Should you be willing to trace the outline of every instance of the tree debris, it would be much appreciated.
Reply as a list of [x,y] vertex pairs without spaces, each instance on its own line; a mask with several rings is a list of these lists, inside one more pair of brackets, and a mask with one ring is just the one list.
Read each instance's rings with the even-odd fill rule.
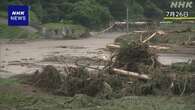
[[136,78],[141,79],[147,80],[151,79],[148,75],[136,73],[137,72],[132,72],[119,69],[114,68],[112,69],[114,73],[127,76]]

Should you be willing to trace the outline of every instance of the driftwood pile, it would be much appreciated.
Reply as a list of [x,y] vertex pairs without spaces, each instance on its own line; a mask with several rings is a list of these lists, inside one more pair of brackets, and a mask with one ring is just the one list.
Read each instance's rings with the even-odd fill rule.
[[69,71],[66,77],[65,78],[64,82],[59,91],[60,94],[68,96],[74,96],[76,94],[85,94],[89,96],[95,96],[99,93],[104,89],[104,83],[103,78],[99,75],[95,76],[97,77],[92,77],[89,72],[84,68],[76,67],[73,68],[69,67],[67,71]]
[[[111,59],[110,67],[111,67],[113,72],[118,74],[127,75],[133,77],[135,77],[141,79],[145,79],[147,80],[151,78],[147,75],[146,74],[145,69],[153,68],[157,66],[159,64],[157,60],[156,61],[156,57],[149,48],[148,45],[136,42],[132,42],[130,43],[124,43],[120,46],[116,47],[117,49],[115,52],[114,50]],[[113,45],[108,45],[108,48],[112,46],[115,46]]]
[[[157,60],[157,58],[154,52],[152,52],[151,47],[145,43],[157,34],[161,35],[165,33],[162,32],[158,32],[154,33],[145,40],[141,42],[128,42],[123,41],[120,43],[107,45],[107,46],[111,51],[112,52],[110,65],[111,74],[115,73],[116,74],[122,76],[128,77],[130,83],[132,84],[128,84],[122,88],[123,92],[126,91],[125,94],[132,95],[132,94],[137,95],[143,95],[154,94],[152,95],[174,94],[178,95],[191,94],[195,92],[193,88],[193,71],[176,71],[167,66],[164,66],[160,64]],[[179,74],[180,72],[184,74]],[[128,81],[125,82],[128,83]]]
[[49,65],[45,67],[44,67],[42,71],[41,72],[37,71],[28,78],[28,82],[34,86],[42,88],[46,90],[49,90],[53,92],[53,90],[55,90],[59,88],[63,81],[63,77],[55,67]]
[[[42,88],[58,95],[73,96],[77,94],[85,94],[89,96],[106,98],[113,97],[119,97],[133,95],[165,95],[169,94],[180,95],[187,95],[195,93],[195,82],[193,73],[195,72],[193,69],[182,69],[181,71],[179,66],[171,67],[167,67],[160,64],[157,60],[156,54],[152,51],[150,46],[146,42],[151,36],[142,42],[123,42],[120,44],[112,44],[107,46],[111,51],[111,58],[105,60],[108,62],[103,69],[98,69],[83,65],[81,66],[78,65],[74,67],[64,67],[63,76],[54,66],[47,66],[43,68],[43,71],[39,72],[38,71],[31,75],[29,79],[30,84],[40,88]],[[93,71],[89,71],[85,68],[95,69],[96,73]],[[189,68],[194,68],[193,66],[189,66]]]
[[59,72],[56,68],[50,65],[46,66],[45,66],[42,71],[37,71],[33,74],[29,76],[26,77],[27,81],[26,79],[25,83],[32,85],[41,89],[45,91],[47,91],[57,95],[69,96],[73,96],[77,94],[85,94],[89,96],[97,97],[106,98],[110,96],[112,92],[112,87],[111,89],[110,85],[105,82],[103,77],[101,74],[91,75],[91,73],[86,69],[82,67],[73,67],[71,66],[63,68],[65,69],[65,70],[63,74]]
[[[186,95],[195,93],[194,82],[194,75],[191,74],[192,69],[188,69],[191,71],[185,71],[186,69],[182,70],[178,69],[177,70],[178,66],[171,67],[165,67],[159,64],[156,60],[155,54],[151,53],[148,49],[151,49],[147,46],[143,46],[142,44],[131,43],[135,45],[128,44],[123,47],[123,46],[115,51],[111,59],[106,67],[100,71],[99,69],[95,70],[98,73],[94,73],[94,71],[88,71],[85,66],[79,67],[80,66],[72,67],[65,67],[62,75],[56,68],[52,66],[45,66],[41,72],[38,71],[31,75],[28,81],[32,85],[48,91],[58,95],[69,96],[73,96],[77,94],[85,94],[89,96],[105,98],[116,97],[116,98],[125,96],[134,95],[165,95],[169,94],[180,95]],[[184,74],[177,74],[182,73]]]

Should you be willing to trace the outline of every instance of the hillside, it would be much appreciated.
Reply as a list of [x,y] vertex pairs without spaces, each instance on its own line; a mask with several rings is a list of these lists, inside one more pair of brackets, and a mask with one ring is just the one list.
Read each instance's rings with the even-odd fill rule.
[[9,2],[5,1],[6,0],[1,0],[0,9],[0,16],[5,14],[6,13],[2,14],[1,12],[6,10],[6,8],[9,4],[13,4],[28,5],[31,7],[31,15],[33,16],[32,21],[41,22],[39,23],[62,22],[67,23],[80,24],[87,27],[95,29],[106,26],[111,21],[122,21],[126,19],[126,8],[128,5],[129,9],[129,19],[132,20],[154,19],[162,19],[163,14],[163,10],[167,8],[168,6],[169,0],[119,0],[121,1],[115,0],[54,0],[56,1],[50,0],[35,0],[37,1],[31,0],[9,0]]

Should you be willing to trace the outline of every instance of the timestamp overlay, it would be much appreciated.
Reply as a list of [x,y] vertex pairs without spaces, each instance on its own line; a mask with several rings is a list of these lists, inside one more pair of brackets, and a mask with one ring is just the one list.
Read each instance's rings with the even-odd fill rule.
[[169,2],[169,6],[168,6],[166,10],[165,8],[164,15],[164,20],[195,20],[195,0],[170,0]]

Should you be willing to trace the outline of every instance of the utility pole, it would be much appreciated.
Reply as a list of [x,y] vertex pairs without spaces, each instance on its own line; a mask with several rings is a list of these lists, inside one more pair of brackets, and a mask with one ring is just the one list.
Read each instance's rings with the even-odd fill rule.
[[129,0],[127,0],[126,9],[126,25],[127,33],[129,33]]

